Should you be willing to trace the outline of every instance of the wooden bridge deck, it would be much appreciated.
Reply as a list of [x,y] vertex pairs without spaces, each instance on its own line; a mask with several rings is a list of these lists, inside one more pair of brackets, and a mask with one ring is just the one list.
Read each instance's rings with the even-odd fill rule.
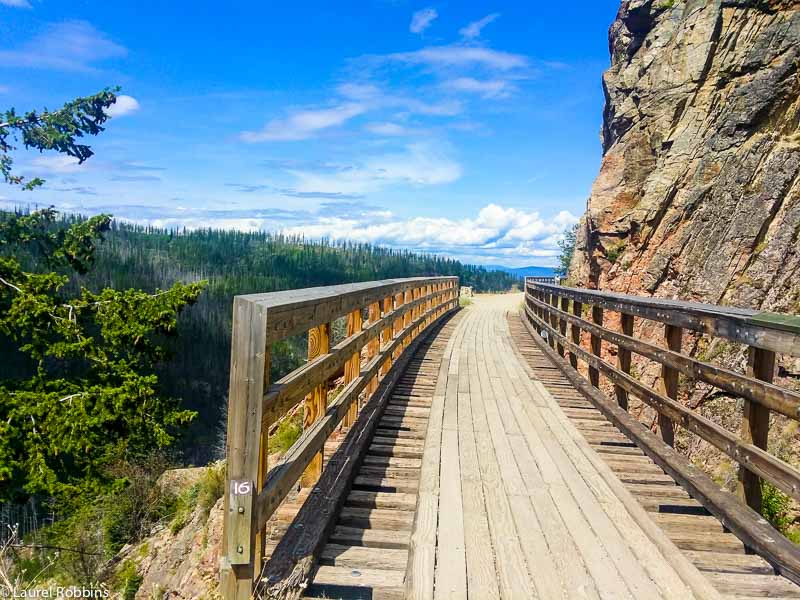
[[[549,392],[539,383],[531,379],[514,347],[506,316],[522,299],[518,296],[480,297],[459,323],[446,352],[435,401],[426,451],[432,462],[439,462],[438,526],[434,536],[418,529],[413,535],[423,544],[436,544],[436,566],[424,558],[412,562],[414,586],[429,588],[432,576],[436,598],[491,598],[495,597],[586,598],[688,598],[709,587],[700,574],[682,558],[656,528],[640,525],[627,511],[632,501],[609,486],[610,473],[575,429]],[[434,426],[441,417],[441,431]]]
[[330,538],[322,553],[313,583],[306,592],[309,597],[346,598],[712,598],[721,595],[741,597],[800,597],[800,588],[776,574],[762,558],[745,553],[744,546],[584,399],[539,350],[517,316],[521,295],[477,296],[473,306],[459,314],[420,349],[394,391]]

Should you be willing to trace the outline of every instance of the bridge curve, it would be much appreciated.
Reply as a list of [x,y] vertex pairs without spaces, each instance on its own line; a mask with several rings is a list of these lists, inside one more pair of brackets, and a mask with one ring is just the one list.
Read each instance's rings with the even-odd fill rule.
[[[225,598],[269,597],[384,598],[633,598],[800,597],[800,588],[792,582],[799,552],[779,534],[762,538],[772,528],[745,504],[735,508],[704,473],[687,471],[674,450],[638,423],[632,424],[621,402],[610,404],[594,371],[611,376],[596,338],[645,355],[651,351],[621,335],[610,337],[594,309],[594,325],[581,317],[588,292],[529,281],[524,294],[477,295],[466,310],[457,311],[458,283],[453,277],[379,282],[254,297],[266,311],[256,322],[268,341],[309,328],[309,363],[280,381],[253,391],[251,379],[242,387],[260,413],[254,426],[245,401],[229,425],[229,458],[239,443],[246,458],[248,441],[258,440],[256,457],[268,454],[265,428],[298,400],[305,402],[306,432],[277,465],[258,464],[249,495],[235,488],[249,481],[230,470],[222,573]],[[739,326],[713,332],[742,336],[759,345],[784,349],[795,324],[735,310],[728,314]],[[793,402],[793,393],[734,374],[737,389],[752,402]],[[332,348],[326,328],[330,318],[347,315],[346,337]],[[267,344],[263,338],[238,345],[244,358]],[[684,312],[705,328],[711,321],[687,305]],[[594,307],[613,300],[613,310],[633,312],[614,299],[594,298]],[[663,360],[672,368],[689,368],[669,352]],[[580,349],[581,331],[589,329],[591,352]],[[588,379],[570,363],[589,359]],[[611,379],[630,388],[631,396],[648,396],[625,380]],[[338,393],[328,394],[328,380],[342,380]],[[241,372],[232,368],[232,397]],[[699,369],[723,387],[734,385]],[[785,479],[792,472],[770,462]],[[264,361],[248,373],[264,372]],[[248,320],[243,333],[254,329]]]

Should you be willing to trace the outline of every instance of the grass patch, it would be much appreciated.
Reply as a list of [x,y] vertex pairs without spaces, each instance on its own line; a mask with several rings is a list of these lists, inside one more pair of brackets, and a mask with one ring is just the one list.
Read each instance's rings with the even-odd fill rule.
[[210,466],[206,469],[201,479],[178,497],[175,503],[174,515],[170,524],[170,531],[174,535],[181,531],[192,519],[197,508],[201,510],[204,520],[208,518],[211,509],[219,498],[223,495],[225,487],[225,467],[223,462]]
[[279,425],[275,435],[270,440],[271,449],[284,453],[297,441],[302,433],[302,414],[299,410],[297,413],[288,418],[283,420]]
[[785,534],[793,523],[793,519],[790,515],[790,508],[791,500],[789,496],[785,494],[775,487],[768,483],[762,482],[761,490],[762,492],[762,505],[761,514],[766,519],[779,531]]
[[116,585],[123,600],[134,600],[135,597],[144,580],[143,576],[138,573],[137,566],[133,561],[125,561],[115,577]]
[[463,308],[469,306],[473,304],[473,300],[471,298],[465,297],[460,297],[459,300],[459,306]]

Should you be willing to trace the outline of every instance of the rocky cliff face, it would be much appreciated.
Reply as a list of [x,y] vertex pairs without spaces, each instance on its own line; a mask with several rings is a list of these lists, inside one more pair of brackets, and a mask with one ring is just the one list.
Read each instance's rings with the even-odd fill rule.
[[604,157],[580,228],[570,276],[580,285],[637,294],[663,296],[786,312],[800,311],[800,0],[624,0],[608,35],[612,63],[603,80],[606,97],[602,135]]

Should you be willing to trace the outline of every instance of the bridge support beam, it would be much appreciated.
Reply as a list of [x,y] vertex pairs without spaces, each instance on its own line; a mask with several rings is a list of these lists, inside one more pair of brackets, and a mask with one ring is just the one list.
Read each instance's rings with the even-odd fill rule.
[[[631,351],[619,345],[618,350],[618,367],[623,373],[630,374],[631,370]],[[620,313],[621,328],[623,335],[632,336],[634,327],[634,318],[631,314]],[[615,392],[617,399],[618,405],[622,408],[627,411],[628,407],[628,392],[621,386],[615,384]]]
[[[748,399],[744,399],[744,406],[741,436],[743,442],[752,444],[766,451],[768,444],[768,438],[770,414],[769,409]],[[775,352],[749,347],[747,375],[754,378],[771,383],[774,377],[775,365]],[[762,503],[761,478],[748,470],[744,466],[740,466],[739,471],[738,496],[750,507],[757,512],[761,513]]]
[[[592,333],[590,339],[591,352],[596,356],[600,357],[602,352],[602,339],[598,336]],[[601,327],[603,324],[603,308],[594,304],[592,307],[592,322]],[[591,385],[599,389],[599,370],[591,365],[589,368],[589,377]]]
[[[661,388],[662,394],[672,399],[676,400],[678,396],[679,371],[663,363],[661,371]],[[678,353],[681,351],[683,330],[679,327],[669,324],[665,324],[665,342],[668,349]],[[671,418],[663,413],[659,412],[658,417],[658,426],[662,439],[670,446],[674,446],[674,426]]]
[[[305,399],[303,419],[303,430],[308,429],[325,414],[327,406],[327,398],[328,386],[327,382],[322,382]],[[310,329],[308,333],[308,360],[310,361],[330,351],[330,323],[324,323],[316,327]],[[301,487],[311,487],[315,485],[322,473],[323,465],[323,452],[319,451],[312,459],[301,478]]]
[[226,490],[224,497],[223,556],[221,570],[221,590],[225,599],[246,600],[251,597],[255,579],[260,575],[263,539],[258,534],[254,521],[253,500],[256,493],[255,488],[262,485],[267,468],[266,460],[267,452],[266,434],[262,424],[263,396],[270,364],[266,341],[266,308],[236,298],[234,302],[229,399],[228,408]]

